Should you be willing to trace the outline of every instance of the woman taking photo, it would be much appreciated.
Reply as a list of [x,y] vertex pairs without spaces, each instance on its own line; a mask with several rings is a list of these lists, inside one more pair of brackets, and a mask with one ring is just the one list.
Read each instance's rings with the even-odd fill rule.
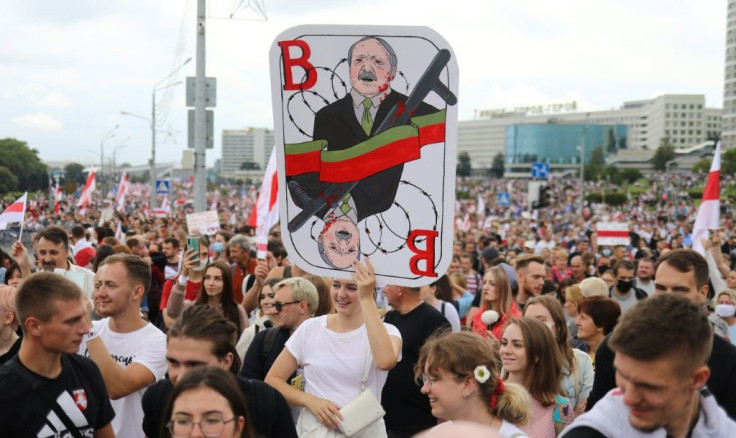
[[439,429],[454,421],[464,421],[488,425],[502,436],[527,437],[518,427],[527,423],[531,415],[529,397],[525,389],[518,385],[511,383],[505,384],[499,377],[498,358],[488,341],[472,333],[461,332],[428,339],[421,350],[415,369],[416,378],[423,383],[421,391],[429,397],[433,416],[450,421],[434,427]]
[[502,333],[500,352],[503,365],[503,376],[506,383],[516,383],[526,388],[530,396],[532,417],[530,423],[520,428],[528,435],[535,438],[554,438],[573,420],[574,414],[567,398],[562,395],[564,391],[560,384],[563,363],[563,359],[552,335],[552,331],[540,321],[526,317],[511,319]]
[[585,346],[595,369],[595,354],[600,344],[607,335],[612,332],[621,314],[620,305],[612,299],[605,297],[595,296],[584,300],[580,307],[579,314],[576,324],[578,328],[578,338],[585,342]]
[[424,302],[433,306],[445,317],[450,324],[453,332],[459,332],[461,329],[460,319],[457,310],[452,303],[453,297],[453,293],[449,278],[445,274],[436,281],[420,288],[420,296]]
[[[248,320],[244,308],[233,301],[232,290],[232,276],[230,268],[227,264],[221,261],[216,261],[207,265],[204,269],[201,290],[195,301],[185,300],[185,290],[189,278],[182,273],[173,287],[167,305],[168,316],[173,319],[179,316],[183,310],[193,305],[205,305],[217,309],[228,320],[234,323],[238,328],[238,337],[248,326]],[[192,261],[192,253],[188,252],[182,263],[190,270],[199,263]]]
[[[500,266],[494,266],[486,271],[483,277],[482,295],[481,308],[474,314],[472,322],[472,331],[485,338],[488,337],[489,330],[495,338],[500,340],[503,328],[510,319],[522,316],[512,295],[511,288],[508,276],[505,270]],[[486,310],[491,310],[497,312],[498,318],[490,327],[487,323],[483,321],[482,315]]]
[[[255,438],[248,417],[245,399],[234,376],[221,368],[208,366],[200,366],[187,373],[175,387],[165,411],[166,422],[161,437],[185,437],[196,436],[238,438]],[[196,429],[200,435],[193,435]]]
[[[297,432],[300,438],[325,437],[345,437],[339,429],[342,418],[339,410],[361,394],[363,386],[371,390],[378,402],[389,370],[395,366],[401,350],[401,335],[394,326],[382,322],[374,297],[375,289],[375,274],[370,260],[366,257],[366,265],[354,262],[353,281],[337,279],[333,280],[331,293],[336,313],[305,320],[292,335],[266,377],[265,381],[281,392],[292,406],[302,407],[297,424]],[[363,438],[377,438],[386,437],[385,424],[381,418],[351,436]],[[303,368],[303,391],[291,386],[286,380],[299,368]]]
[[548,326],[551,330],[563,359],[563,366],[561,384],[565,396],[570,400],[570,404],[574,407],[576,416],[581,415],[585,412],[586,403],[593,386],[594,376],[592,360],[585,352],[571,347],[568,341],[567,328],[562,308],[558,301],[550,296],[541,296],[532,298],[528,301],[524,311],[524,316],[536,319]]

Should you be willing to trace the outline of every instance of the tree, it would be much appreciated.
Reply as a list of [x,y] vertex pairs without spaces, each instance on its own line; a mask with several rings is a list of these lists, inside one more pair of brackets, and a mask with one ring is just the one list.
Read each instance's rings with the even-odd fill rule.
[[697,162],[693,165],[692,172],[696,173],[701,172],[708,173],[710,169],[711,164],[711,160],[706,158],[703,158]]
[[33,191],[48,188],[48,167],[39,159],[37,150],[29,148],[26,142],[11,138],[0,139],[0,165],[8,169],[18,180],[17,190],[26,191]]
[[463,152],[458,154],[456,172],[457,176],[464,177],[470,176],[471,170],[470,156],[467,152]]
[[68,163],[64,168],[65,176],[67,181],[73,181],[78,184],[84,184],[86,179],[86,175],[84,166],[78,163]]
[[7,168],[3,166],[0,166],[0,193],[7,193],[16,190],[18,183],[18,178]]
[[505,159],[503,153],[499,152],[494,157],[491,167],[490,171],[490,175],[497,178],[501,178],[504,176],[505,166]]
[[591,154],[591,157],[587,165],[585,165],[585,181],[597,181],[601,175],[604,169],[605,165],[605,156],[603,147],[599,146],[594,149]]
[[669,137],[665,137],[660,140],[660,144],[655,153],[652,159],[652,167],[656,170],[663,171],[667,171],[667,163],[671,161],[676,157],[675,148],[671,145],[669,141]]
[[736,148],[732,148],[722,153],[721,160],[721,174],[723,175],[727,174],[732,175],[736,172]]

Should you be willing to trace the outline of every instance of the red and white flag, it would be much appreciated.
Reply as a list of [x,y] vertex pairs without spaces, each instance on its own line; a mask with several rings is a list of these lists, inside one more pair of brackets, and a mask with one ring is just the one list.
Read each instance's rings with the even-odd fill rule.
[[54,213],[56,214],[60,214],[60,204],[62,197],[62,190],[59,186],[57,180],[56,184],[53,195],[54,195]]
[[597,240],[597,244],[602,246],[607,245],[615,246],[616,245],[624,245],[628,246],[630,243],[629,227],[627,223],[623,222],[614,222],[608,223],[600,222],[596,224]]
[[95,171],[90,171],[82,192],[81,196],[78,202],[77,206],[83,208],[89,205],[91,200],[91,196],[92,192],[96,189]]
[[263,260],[266,256],[266,248],[269,230],[279,221],[278,184],[277,170],[275,148],[274,148],[269,159],[262,184],[257,200],[253,207],[248,223],[252,226],[256,226],[256,241],[258,246],[257,257]]
[[116,209],[121,212],[124,210],[125,198],[126,193],[129,187],[129,182],[128,177],[126,172],[122,173],[116,196]]
[[0,230],[5,230],[8,223],[16,223],[18,222],[23,223],[26,209],[27,191],[23,196],[19,198],[4,210],[0,215]]
[[700,239],[708,238],[708,230],[718,230],[720,218],[720,179],[721,157],[721,143],[718,141],[708,177],[693,229],[693,249],[705,257],[705,250]]
[[169,209],[170,209],[168,197],[165,197],[160,207],[151,211],[151,214],[156,217],[167,217],[169,213]]

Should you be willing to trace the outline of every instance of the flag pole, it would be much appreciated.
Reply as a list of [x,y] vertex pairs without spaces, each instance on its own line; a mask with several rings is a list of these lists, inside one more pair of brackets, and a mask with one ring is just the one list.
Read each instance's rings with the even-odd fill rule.
[[22,242],[22,234],[24,226],[25,218],[26,207],[27,197],[27,192],[25,192],[24,195],[25,200],[23,204],[23,212],[19,234],[18,241]]

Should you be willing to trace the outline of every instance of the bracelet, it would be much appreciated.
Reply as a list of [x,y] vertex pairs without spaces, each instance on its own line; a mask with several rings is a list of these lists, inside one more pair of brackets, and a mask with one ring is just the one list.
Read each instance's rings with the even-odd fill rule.
[[189,280],[188,276],[180,275],[178,281],[178,283],[182,286],[186,286]]

